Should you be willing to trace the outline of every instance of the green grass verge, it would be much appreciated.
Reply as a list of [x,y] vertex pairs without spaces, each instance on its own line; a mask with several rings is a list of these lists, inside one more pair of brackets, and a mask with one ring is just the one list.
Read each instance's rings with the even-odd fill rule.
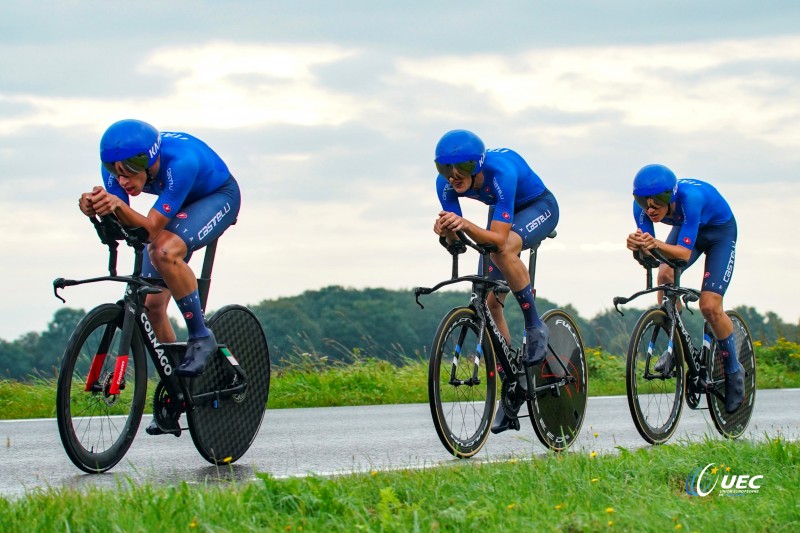
[[[313,355],[300,354],[291,361],[273,369],[268,405],[269,409],[335,406],[347,406],[427,402],[427,361],[411,360],[399,366],[380,360],[355,356],[350,364],[333,363]],[[55,417],[55,380],[38,378],[27,382],[0,379],[0,419],[49,418]],[[756,343],[757,385],[759,389],[800,387],[800,345],[782,340],[772,346],[764,347]],[[589,392],[592,396],[625,394],[625,360],[598,349],[590,348],[586,350],[589,375]],[[149,400],[145,412],[150,412]],[[152,397],[153,383],[148,398]]]
[[[403,531],[597,531],[613,529],[625,531],[797,531],[800,517],[800,444],[773,438],[764,442],[712,440],[697,443],[664,445],[606,455],[571,453],[492,463],[461,461],[451,467],[356,474],[343,476],[278,479],[259,473],[256,481],[242,484],[212,480],[205,485],[143,486],[123,480],[118,490],[91,488],[79,492],[71,489],[45,489],[11,501],[0,497],[0,521],[5,531]],[[720,485],[724,474],[758,476],[759,492],[734,497],[723,495],[718,487],[705,497],[689,496],[684,488],[691,471],[711,463],[719,467]]]

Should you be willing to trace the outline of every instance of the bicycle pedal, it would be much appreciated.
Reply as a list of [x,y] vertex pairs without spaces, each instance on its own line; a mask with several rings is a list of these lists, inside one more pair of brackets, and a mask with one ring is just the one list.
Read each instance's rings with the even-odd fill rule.
[[182,428],[177,428],[173,430],[165,430],[157,426],[152,427],[148,426],[145,430],[148,435],[156,436],[161,435],[170,434],[176,437],[180,437],[182,432]]

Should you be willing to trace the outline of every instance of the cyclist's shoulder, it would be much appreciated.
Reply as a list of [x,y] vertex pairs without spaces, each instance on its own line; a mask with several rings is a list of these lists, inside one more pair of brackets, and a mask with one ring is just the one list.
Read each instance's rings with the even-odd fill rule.
[[519,180],[531,172],[529,165],[526,162],[519,154],[508,148],[493,148],[486,151],[486,159],[483,168],[484,174],[492,178],[496,178],[502,180]]
[[715,187],[709,182],[694,178],[680,178],[678,181],[678,196],[694,197],[707,196],[710,194],[715,195],[719,195],[719,193]]
[[699,209],[727,202],[718,190],[711,184],[705,181],[691,178],[683,178],[678,180],[678,186],[677,199],[686,206]]

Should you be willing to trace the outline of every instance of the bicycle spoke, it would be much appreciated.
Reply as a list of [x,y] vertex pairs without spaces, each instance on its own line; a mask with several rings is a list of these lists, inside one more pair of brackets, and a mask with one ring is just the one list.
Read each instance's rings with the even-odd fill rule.
[[469,308],[458,308],[442,321],[433,346],[429,368],[429,397],[434,423],[441,441],[449,451],[459,457],[467,458],[477,453],[488,435],[496,391],[494,359],[489,345],[480,346],[478,342],[477,326],[474,321],[474,314]]
[[[631,339],[626,367],[626,378],[628,401],[634,423],[642,437],[650,443],[663,443],[671,436],[675,429],[682,410],[684,373],[682,352],[677,353],[680,348],[680,343],[672,345],[668,329],[670,320],[662,309],[651,309],[643,314],[638,321]],[[670,367],[659,373],[653,373],[656,360],[669,349],[673,355],[674,376]]]
[[105,304],[91,311],[78,325],[67,346],[58,382],[57,411],[59,433],[66,452],[75,465],[89,473],[103,472],[114,466],[124,455],[131,443],[141,418],[146,390],[146,361],[141,343],[134,346],[122,379],[123,386],[118,394],[110,394],[114,369],[118,361],[117,351],[123,309],[113,304]]

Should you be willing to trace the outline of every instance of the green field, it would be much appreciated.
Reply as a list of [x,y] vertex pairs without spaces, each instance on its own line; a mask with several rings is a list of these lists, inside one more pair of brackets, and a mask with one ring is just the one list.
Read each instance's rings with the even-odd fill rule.
[[[0,499],[0,519],[4,531],[269,531],[279,532],[376,531],[404,532],[423,531],[657,531],[714,532],[797,531],[800,523],[800,443],[773,438],[758,444],[746,441],[711,440],[694,443],[678,443],[606,455],[571,452],[488,463],[461,460],[452,466],[340,476],[276,479],[264,473],[251,483],[215,482],[207,485],[141,486],[121,480],[118,490],[40,490],[18,500]],[[687,477],[696,469],[711,463],[720,468],[720,474],[753,477],[758,492],[729,497],[716,488],[705,498],[686,494]]]
[[[253,483],[235,483],[223,468],[218,479],[203,486],[182,483],[174,486],[140,485],[120,477],[118,490],[90,489],[79,491],[67,489],[37,490],[19,499],[0,498],[0,521],[3,531],[418,531],[500,531],[517,530],[576,531],[797,531],[800,525],[800,443],[766,436],[757,442],[712,439],[631,450],[621,449],[610,455],[579,452],[515,458],[497,463],[459,461],[450,466],[341,476],[276,479],[262,472]],[[308,355],[273,369],[269,408],[408,403],[427,403],[427,366],[425,361],[409,361],[400,366],[370,358],[354,358],[353,364],[332,364]],[[0,412],[4,418],[54,417],[55,380],[40,378],[26,382],[0,381]],[[756,346],[759,388],[800,387],[800,346],[781,340],[771,347]],[[734,497],[712,492],[707,497],[689,496],[684,488],[692,471],[711,463],[733,476],[761,476],[758,491]],[[599,350],[587,349],[591,395],[624,394],[624,360]]]
[[[273,367],[268,405],[269,409],[411,403],[427,403],[427,361],[406,359],[404,364],[398,366],[382,360],[354,355],[351,363],[330,362],[310,354],[300,354],[289,361]],[[0,419],[39,418],[55,418],[55,378],[37,378],[24,382],[0,379]],[[766,348],[755,342],[757,369],[757,385],[759,389],[800,387],[800,345],[782,340]],[[593,396],[625,394],[625,366],[624,359],[595,348],[588,348],[586,352],[589,374],[589,393]]]

